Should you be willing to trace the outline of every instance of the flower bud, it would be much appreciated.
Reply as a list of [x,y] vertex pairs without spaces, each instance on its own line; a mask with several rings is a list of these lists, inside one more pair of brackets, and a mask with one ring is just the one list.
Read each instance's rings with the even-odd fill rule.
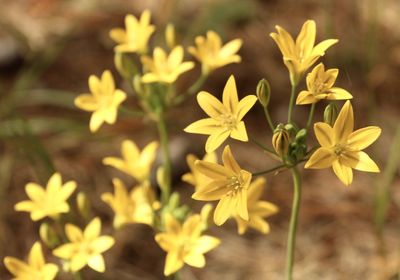
[[133,59],[124,53],[116,52],[114,56],[114,64],[120,75],[126,79],[128,79],[132,78],[135,73],[136,72],[137,72],[135,64]]
[[169,49],[173,49],[174,48],[176,43],[175,40],[175,28],[173,24],[169,23],[166,28],[165,33],[165,37],[167,45]]
[[267,80],[265,79],[263,79],[259,81],[259,82],[256,89],[256,93],[259,101],[263,107],[267,107],[269,103],[270,99],[270,86]]
[[329,103],[331,104],[327,105],[324,111],[324,122],[328,124],[329,124],[332,128],[334,124],[338,115],[338,109],[335,103]]
[[304,143],[306,139],[307,135],[307,130],[303,128],[304,129],[299,130],[296,135],[295,138],[296,142]]
[[139,75],[135,75],[133,79],[133,87],[135,91],[136,94],[141,95],[144,91],[143,85],[141,81],[141,76]]
[[80,192],[77,194],[76,201],[78,210],[81,215],[86,219],[88,219],[90,216],[90,203],[85,193],[84,192]]
[[54,229],[47,223],[42,223],[40,226],[39,230],[39,234],[41,239],[49,248],[53,248],[59,244],[59,240],[57,235]]
[[279,156],[283,158],[288,152],[290,143],[290,136],[288,132],[283,126],[284,125],[280,124],[275,131],[272,138],[272,145],[275,151]]

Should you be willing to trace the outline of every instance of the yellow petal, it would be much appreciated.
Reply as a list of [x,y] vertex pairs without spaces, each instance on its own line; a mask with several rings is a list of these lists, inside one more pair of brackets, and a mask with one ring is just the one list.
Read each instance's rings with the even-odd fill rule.
[[165,218],[165,223],[166,231],[169,233],[178,234],[181,230],[181,226],[180,224],[172,215],[168,214]]
[[334,87],[329,90],[330,92],[327,97],[328,100],[342,100],[351,99],[354,97],[346,90],[338,87]]
[[315,42],[316,30],[316,26],[315,21],[311,20],[307,20],[303,25],[301,30],[296,40],[296,45],[299,49],[303,55],[305,57],[310,55],[313,48]]
[[39,270],[44,266],[45,262],[43,254],[42,249],[40,242],[35,242],[30,251],[28,258],[28,262],[30,266],[38,270]]
[[209,136],[206,142],[205,149],[207,153],[209,153],[213,152],[229,137],[230,133],[230,131],[228,130],[222,130],[214,133]]
[[104,117],[101,113],[100,111],[95,111],[92,115],[90,121],[89,126],[92,133],[96,132],[100,127],[103,123],[104,121]]
[[58,194],[63,201],[67,200],[75,190],[77,186],[76,182],[74,181],[70,181],[66,183],[65,183],[60,191],[60,193]]
[[243,189],[236,194],[237,198],[237,209],[236,209],[239,216],[248,222],[249,218],[247,204],[247,190]]
[[323,41],[318,44],[313,48],[311,56],[322,56],[326,53],[324,52],[333,45],[337,43],[339,41],[336,39],[329,39]]
[[334,131],[335,143],[343,143],[347,142],[347,139],[350,134],[353,130],[354,126],[354,122],[353,109],[351,105],[350,101],[346,101],[346,102],[342,108],[335,122],[333,129]]
[[224,196],[219,202],[215,210],[214,215],[214,220],[215,224],[219,226],[226,222],[227,219],[231,216],[233,211],[236,204],[237,198],[236,196]]
[[45,195],[45,190],[39,185],[35,183],[29,183],[25,186],[25,190],[29,198],[33,201],[39,201],[43,199]]
[[296,102],[297,105],[305,105],[314,103],[318,102],[318,99],[315,98],[313,94],[308,91],[304,91],[306,90],[302,91],[301,91],[297,97]]
[[85,254],[79,254],[73,256],[70,262],[70,265],[71,271],[75,272],[80,270],[84,267],[85,267],[88,261],[88,258],[89,256]]
[[116,42],[120,44],[125,42],[126,40],[126,33],[124,29],[120,28],[113,28],[110,32],[109,34],[112,39]]
[[47,264],[42,268],[42,272],[45,276],[44,280],[53,280],[56,276],[59,270],[58,266],[54,264]]
[[83,234],[85,240],[90,240],[90,241],[94,240],[100,235],[101,227],[101,220],[97,217],[93,219],[86,227]]
[[197,200],[208,201],[212,201],[221,199],[228,191],[229,190],[227,187],[228,181],[226,180],[215,180],[213,181],[207,185],[200,187],[192,196],[193,199]]
[[333,132],[333,128],[329,125],[325,123],[321,122],[319,122],[314,124],[314,129],[315,135],[319,143],[322,147],[329,148],[334,146]]
[[335,160],[335,157],[331,150],[330,150],[326,148],[318,148],[313,154],[310,158],[305,165],[305,168],[317,169],[321,169],[330,167]]
[[224,107],[228,108],[230,113],[231,111],[232,113],[237,111],[237,107],[239,103],[235,79],[233,75],[231,75],[228,80],[224,88],[223,93],[223,103]]
[[255,229],[263,234],[268,234],[270,230],[270,227],[268,223],[260,217],[256,217],[258,216],[251,218],[248,223],[249,226]]
[[17,211],[21,211],[30,212],[34,210],[36,208],[35,205],[32,201],[30,201],[26,200],[28,201],[23,201],[16,204],[14,208]]
[[95,252],[99,253],[99,254],[104,252],[110,249],[115,243],[115,241],[113,237],[105,235],[101,236],[96,238],[96,239],[91,242],[91,246]]
[[58,247],[54,250],[53,251],[53,255],[63,259],[70,259],[75,255],[79,245],[71,243],[66,243],[68,244],[64,244]]
[[376,173],[380,172],[379,168],[376,164],[365,152],[359,151],[357,152],[351,152],[345,153],[341,159],[341,162],[354,169],[361,171],[368,172],[372,172]]
[[248,192],[248,200],[249,204],[252,204],[258,200],[259,200],[263,192],[264,186],[265,188],[266,179],[262,177],[258,177],[251,183]]
[[69,240],[73,242],[81,242],[83,239],[83,234],[80,228],[72,224],[66,224],[65,228],[65,232]]
[[255,204],[251,205],[251,216],[268,217],[278,212],[279,211],[278,207],[274,204],[266,201],[257,201]]
[[205,118],[207,119],[202,119],[195,122],[191,124],[184,129],[185,132],[190,133],[202,134],[206,135],[210,135],[217,132],[221,130],[221,127],[220,122],[212,118]]
[[342,164],[341,164],[339,160],[335,160],[332,165],[334,172],[339,179],[347,186],[351,184],[353,179],[353,175],[351,167],[346,166]]
[[195,167],[197,171],[212,179],[217,180],[221,180],[225,179],[234,175],[234,173],[230,170],[218,164],[199,160],[198,159],[195,163]]
[[246,124],[242,121],[241,121],[231,130],[230,134],[231,138],[241,141],[246,142],[248,141],[248,137],[245,125]]
[[221,243],[220,240],[214,237],[206,235],[202,235],[204,236],[199,237],[195,243],[193,250],[197,253],[199,254],[203,254],[208,252],[216,247]]
[[350,134],[348,140],[347,144],[353,149],[358,150],[362,150],[366,148],[376,141],[378,137],[379,137],[381,133],[381,129],[379,127],[375,126],[369,126],[355,131]]
[[20,274],[25,274],[29,275],[31,272],[31,270],[29,266],[25,263],[13,257],[5,257],[4,259],[4,263],[6,267],[14,276],[18,276]]
[[237,105],[236,120],[239,121],[243,119],[243,118],[249,110],[253,107],[257,100],[257,97],[254,95],[247,95],[247,96],[240,100],[239,104]]
[[91,92],[94,96],[100,96],[102,94],[102,90],[101,83],[97,76],[93,75],[92,74],[89,78],[88,82],[89,84],[89,88]]
[[203,91],[199,93],[198,92],[197,99],[199,105],[203,110],[206,114],[213,118],[217,118],[221,115],[227,112],[227,110],[221,102],[215,97],[209,93],[204,91]]
[[174,250],[172,249],[176,246],[173,238],[171,238],[171,235],[166,233],[158,233],[160,234],[156,234],[155,239],[156,241],[163,250],[168,252],[169,251]]
[[[219,53],[220,56],[223,57],[228,57],[237,53],[241,47],[243,42],[242,41],[241,39],[236,39],[229,42],[222,47]],[[239,61],[238,61],[236,62],[241,62]],[[239,58],[240,60],[240,57]]]
[[184,264],[183,259],[180,258],[177,251],[170,251],[172,252],[168,252],[166,259],[164,270],[164,275],[167,276],[168,276],[176,272],[183,267]]
[[239,165],[235,159],[233,155],[229,145],[227,145],[224,149],[223,151],[222,158],[223,163],[225,167],[231,170],[235,173],[239,174],[239,173],[241,169]]
[[115,85],[113,77],[111,73],[111,71],[107,70],[105,71],[104,71],[102,75],[101,80],[102,91],[103,95],[110,95],[114,93],[115,89]]
[[184,262],[193,267],[201,268],[205,266],[206,262],[205,263],[205,258],[202,254],[190,253],[186,255],[183,257]]
[[96,98],[93,97],[93,95],[87,94],[82,94],[80,95],[74,99],[74,104],[79,108],[86,111],[92,112],[98,109],[99,108],[99,104]]
[[105,264],[104,259],[102,255],[98,254],[91,257],[88,261],[88,266],[94,270],[101,273],[105,271]]

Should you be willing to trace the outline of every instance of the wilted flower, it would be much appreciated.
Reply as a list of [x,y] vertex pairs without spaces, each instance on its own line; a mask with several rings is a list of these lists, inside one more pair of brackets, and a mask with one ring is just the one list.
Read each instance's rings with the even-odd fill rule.
[[248,140],[245,124],[242,120],[246,113],[250,110],[257,100],[256,95],[249,95],[245,97],[239,102],[234,75],[231,75],[225,86],[222,97],[223,101],[222,103],[210,93],[203,91],[197,95],[197,100],[200,106],[210,118],[202,119],[191,124],[184,129],[184,132],[210,135],[207,140],[205,148],[207,153],[210,153],[216,150],[229,136],[237,140],[247,142]]
[[305,168],[322,169],[332,166],[333,170],[339,179],[346,185],[351,185],[353,178],[352,168],[357,170],[369,172],[379,172],[379,169],[375,162],[362,150],[371,145],[381,135],[381,129],[375,126],[371,126],[353,131],[354,127],[354,122],[353,109],[349,100],[347,101],[341,110],[332,128],[329,124],[321,122],[316,123],[314,126],[315,135],[321,147],[316,150],[305,165]]
[[69,212],[70,207],[67,201],[76,188],[76,182],[72,181],[69,181],[63,185],[61,176],[59,173],[55,173],[50,178],[45,189],[41,186],[35,183],[29,183],[25,186],[25,190],[30,200],[20,202],[15,205],[15,211],[23,211],[30,212],[31,220],[36,221],[46,217],[50,217],[54,219],[58,218],[59,214]]
[[118,107],[126,98],[126,93],[120,90],[115,88],[114,80],[110,71],[107,70],[102,73],[101,80],[93,74],[89,78],[89,86],[91,93],[84,93],[75,98],[75,105],[81,109],[86,111],[93,112],[90,121],[90,128],[91,132],[96,132],[104,122],[110,124],[114,124],[116,120]]

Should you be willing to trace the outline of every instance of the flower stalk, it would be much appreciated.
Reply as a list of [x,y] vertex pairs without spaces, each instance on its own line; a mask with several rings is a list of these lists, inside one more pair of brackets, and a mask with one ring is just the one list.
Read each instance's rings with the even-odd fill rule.
[[294,259],[296,235],[301,199],[301,181],[300,174],[296,166],[291,169],[293,180],[294,194],[291,215],[289,229],[287,245],[286,266],[286,280],[290,280],[294,278],[292,278]]
[[315,110],[315,106],[316,108],[315,104],[317,103],[313,103],[311,106],[311,108],[309,114],[308,120],[307,123],[306,128],[308,131],[311,125]]
[[292,84],[291,90],[291,94],[289,103],[288,116],[288,123],[291,123],[292,119],[292,115],[293,107],[295,102],[295,98],[296,86],[295,84]]

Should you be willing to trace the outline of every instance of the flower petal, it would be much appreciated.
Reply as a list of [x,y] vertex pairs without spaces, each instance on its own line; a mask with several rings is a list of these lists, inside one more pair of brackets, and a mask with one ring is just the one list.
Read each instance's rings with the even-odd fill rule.
[[335,156],[333,152],[330,150],[326,148],[318,148],[313,154],[310,158],[305,165],[305,168],[317,169],[321,169],[330,167],[335,160]]
[[355,131],[350,134],[348,140],[347,144],[353,149],[358,150],[362,150],[366,148],[376,141],[378,137],[379,137],[381,133],[381,129],[379,127],[375,126],[369,126]]
[[317,100],[312,93],[308,91],[302,90],[297,97],[296,101],[296,105],[305,105],[314,103],[318,102],[318,98]]
[[164,275],[167,276],[168,276],[176,272],[181,268],[182,268],[184,264],[183,259],[180,258],[178,252],[174,250],[175,251],[172,251],[168,252],[166,259],[164,270]]
[[239,105],[237,89],[235,79],[233,75],[231,75],[228,80],[224,88],[223,93],[223,103],[224,107],[229,109],[229,112],[233,113],[237,111],[238,103]]
[[206,142],[205,149],[207,153],[210,153],[214,151],[229,137],[230,133],[230,131],[228,130],[223,130],[212,134],[209,136]]
[[94,240],[100,235],[101,227],[101,220],[97,217],[96,217],[87,225],[83,233],[84,237],[84,239],[90,241]]
[[89,267],[98,272],[102,272],[101,273],[105,271],[105,264],[103,256],[99,254],[92,256],[87,262]]
[[184,261],[184,262],[193,267],[201,268],[205,266],[206,263],[204,255],[190,252],[190,253],[185,255],[183,259]]
[[354,97],[346,90],[338,87],[334,87],[329,90],[330,94],[329,93],[326,99],[331,100],[344,100],[351,99]]
[[376,164],[365,152],[359,151],[357,152],[348,152],[346,153],[340,158],[341,162],[350,167],[357,170],[367,172],[372,172],[376,173],[381,172],[379,168]]
[[321,122],[319,122],[314,124],[314,129],[315,135],[319,143],[322,147],[329,148],[334,146],[333,132],[333,128],[329,125],[325,123]]
[[93,95],[89,94],[81,94],[74,99],[74,102],[75,106],[83,110],[87,111],[92,112],[98,109],[99,108],[99,104],[97,100]]
[[342,108],[337,118],[333,127],[335,140],[335,143],[343,143],[347,142],[347,139],[350,134],[353,130],[354,126],[354,120],[353,109],[351,104],[350,101],[346,101],[346,102]]
[[65,227],[65,232],[68,238],[71,242],[81,242],[83,239],[83,234],[80,228],[72,224],[66,224]]
[[230,137],[237,140],[241,141],[246,142],[248,141],[248,137],[245,125],[246,124],[242,121],[241,121],[231,130],[230,135]]
[[217,132],[221,130],[221,126],[220,122],[212,118],[206,118],[197,121],[191,124],[184,129],[185,132],[190,133],[202,134],[206,135],[210,135]]
[[248,95],[241,99],[237,106],[236,118],[238,122],[239,121],[243,119],[243,118],[249,110],[253,107],[257,100],[257,97],[254,95]]
[[219,202],[215,210],[214,215],[214,220],[215,224],[219,226],[226,222],[227,219],[231,216],[235,206],[237,203],[237,197],[235,196],[224,196]]
[[239,173],[241,169],[239,165],[235,159],[233,155],[229,145],[227,145],[224,149],[222,156],[222,159],[224,166],[225,167],[233,171],[233,172],[238,174]]
[[42,270],[40,269],[44,266],[45,262],[43,254],[42,249],[40,242],[35,242],[30,251],[28,258],[28,262],[30,266],[38,270]]
[[92,250],[98,253],[102,253],[110,249],[115,243],[115,241],[113,237],[105,235],[103,235],[99,237],[92,241],[90,247],[91,245]]
[[201,91],[201,92],[197,94],[197,100],[199,105],[203,110],[206,114],[213,118],[217,118],[221,115],[227,112],[227,108],[224,107],[224,106],[216,97],[209,93],[204,91]]
[[218,164],[204,161],[198,159],[195,163],[195,169],[199,172],[212,179],[216,180],[227,179],[225,178],[230,177],[235,174],[230,170],[223,166]]
[[332,165],[334,172],[339,179],[347,186],[351,184],[353,179],[353,175],[351,167],[346,166],[343,164],[338,160],[335,160]]
[[208,184],[197,189],[195,193],[191,197],[196,200],[207,201],[212,201],[219,200],[226,194],[228,190],[227,186],[228,182],[227,180],[214,180]]

